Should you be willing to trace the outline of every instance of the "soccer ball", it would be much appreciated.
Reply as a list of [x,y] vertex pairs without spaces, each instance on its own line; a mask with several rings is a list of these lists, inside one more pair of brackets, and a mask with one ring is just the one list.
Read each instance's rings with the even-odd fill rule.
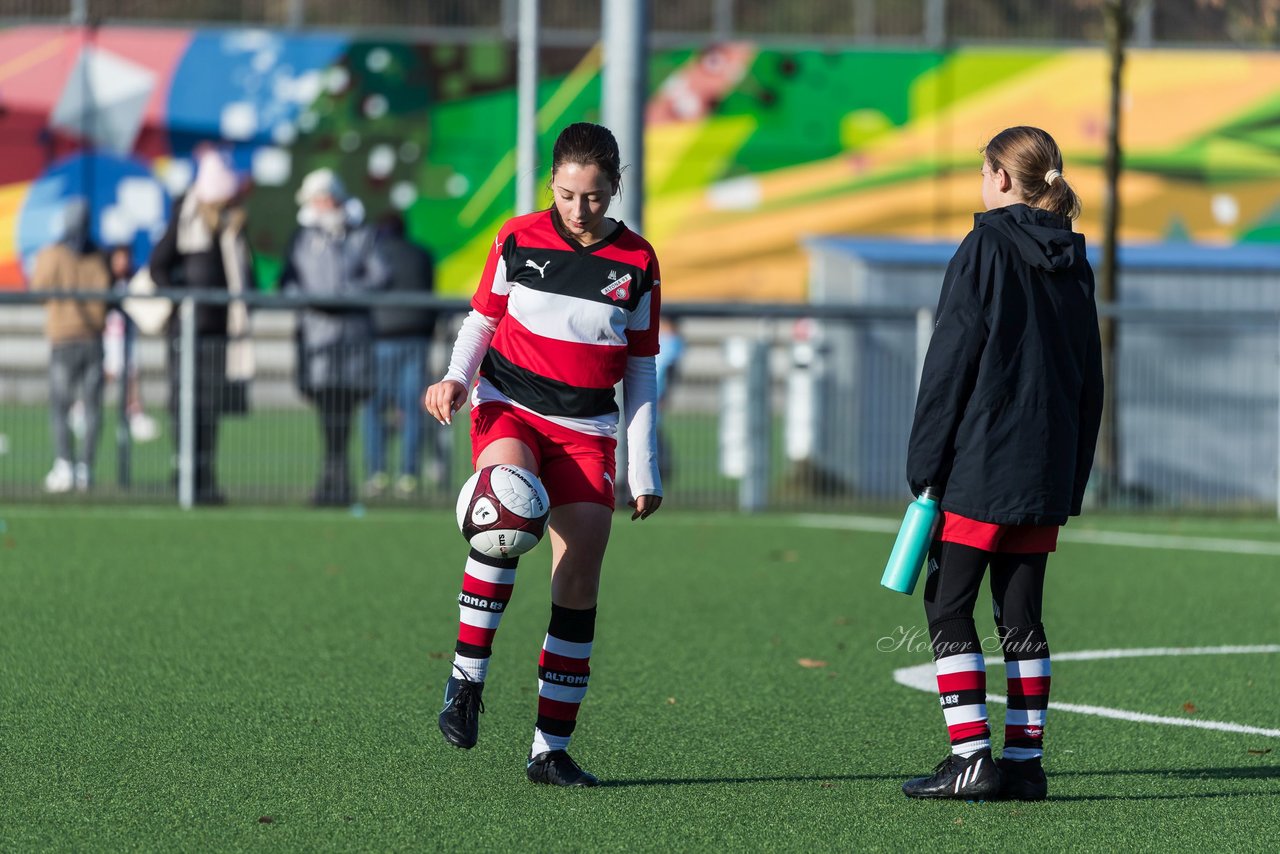
[[457,522],[464,537],[475,551],[493,558],[514,558],[531,550],[542,538],[550,511],[549,498],[540,480],[531,472],[519,466],[501,464],[485,467],[475,472],[462,487],[456,506]]

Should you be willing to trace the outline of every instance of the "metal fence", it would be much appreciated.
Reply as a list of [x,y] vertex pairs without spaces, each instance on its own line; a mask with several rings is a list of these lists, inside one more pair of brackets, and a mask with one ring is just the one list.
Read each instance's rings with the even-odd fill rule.
[[[1097,43],[1105,37],[1101,0],[1046,3],[1039,0],[805,0],[783,3],[767,0],[649,0],[654,46],[703,43],[740,39],[817,44],[846,43],[924,44],[936,47],[974,41],[1027,41],[1057,43]],[[105,24],[258,26],[349,30],[436,41],[484,39],[514,40],[519,0],[287,0],[188,0],[180,5],[165,0],[0,0],[0,19]],[[1137,45],[1275,46],[1280,30],[1266,3],[1184,0],[1159,2],[1136,2],[1133,42]],[[602,0],[540,0],[543,43],[552,46],[586,46],[599,40]]]
[[1273,310],[1159,310],[1128,308],[1111,312],[1117,321],[1117,413],[1118,464],[1107,489],[1119,506],[1158,508],[1202,507],[1226,512],[1275,506],[1280,512],[1280,313]]
[[[11,502],[318,504],[345,506],[449,506],[471,468],[465,410],[449,430],[424,417],[422,440],[404,467],[399,451],[415,430],[410,415],[387,398],[371,409],[368,392],[392,380],[386,363],[370,371],[365,395],[353,396],[303,388],[293,318],[306,305],[355,310],[376,302],[424,302],[392,297],[317,302],[271,295],[252,295],[254,372],[250,383],[224,382],[226,342],[171,335],[141,337],[135,350],[141,419],[117,378],[129,373],[117,364],[107,386],[96,459],[85,488],[53,479],[47,347],[41,333],[42,310],[35,294],[3,293],[0,304],[0,500]],[[887,508],[906,501],[905,448],[932,308],[777,305],[677,305],[669,306],[686,346],[664,405],[661,426],[666,494],[673,506],[714,509],[830,510]],[[1104,494],[1113,509],[1275,513],[1280,490],[1280,312],[1106,309],[1118,324],[1118,468],[1095,471],[1089,502]],[[444,314],[436,340],[416,357],[428,383],[441,375],[464,303],[436,299]],[[368,450],[375,433],[386,436],[385,478],[378,478]],[[333,351],[329,358],[373,364],[371,352]],[[189,321],[200,302],[226,297],[194,295],[176,313]],[[73,414],[70,425],[83,431],[94,419]],[[347,459],[334,461],[335,442]]]

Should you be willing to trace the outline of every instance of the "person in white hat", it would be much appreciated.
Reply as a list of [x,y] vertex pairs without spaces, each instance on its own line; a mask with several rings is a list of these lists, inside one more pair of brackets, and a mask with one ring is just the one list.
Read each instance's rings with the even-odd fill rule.
[[[315,506],[346,506],[354,499],[348,459],[354,412],[374,389],[371,312],[361,308],[308,307],[301,312],[297,330],[297,384],[299,392],[316,406],[324,448],[321,474],[311,500]],[[331,169],[318,169],[305,176],[297,193],[299,226],[286,249],[280,281],[281,292],[318,297],[352,297],[387,288],[390,278],[389,269],[376,248],[374,231],[363,224],[363,209],[358,200],[349,197],[339,177]]]

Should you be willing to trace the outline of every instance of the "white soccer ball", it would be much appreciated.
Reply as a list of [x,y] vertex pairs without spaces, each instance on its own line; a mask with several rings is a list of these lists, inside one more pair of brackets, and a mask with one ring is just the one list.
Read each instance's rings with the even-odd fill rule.
[[472,548],[488,557],[504,559],[517,557],[533,549],[543,536],[550,510],[550,502],[544,487],[536,475],[520,466],[501,464],[482,468],[474,473],[461,488],[456,507],[456,512],[459,529]]

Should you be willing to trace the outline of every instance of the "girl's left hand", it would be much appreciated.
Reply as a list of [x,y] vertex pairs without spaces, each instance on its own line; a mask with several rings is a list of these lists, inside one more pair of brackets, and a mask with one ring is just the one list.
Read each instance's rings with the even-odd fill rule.
[[632,520],[640,519],[642,520],[647,518],[658,510],[662,502],[662,496],[654,495],[642,495],[627,502],[633,510]]

